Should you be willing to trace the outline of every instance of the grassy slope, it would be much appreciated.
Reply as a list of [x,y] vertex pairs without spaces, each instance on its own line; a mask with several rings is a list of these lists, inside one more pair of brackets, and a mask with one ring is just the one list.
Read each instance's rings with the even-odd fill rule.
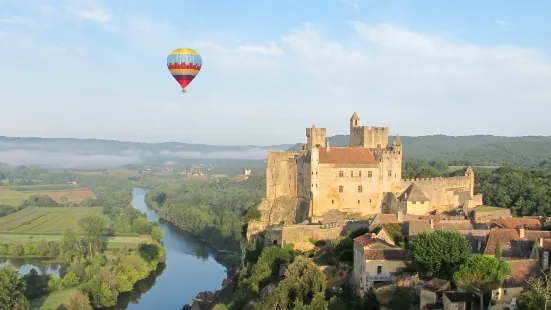
[[72,294],[78,290],[75,288],[69,288],[71,289],[66,289],[58,291],[53,293],[30,301],[31,306],[31,310],[57,310],[66,309],[63,305],[65,299]]

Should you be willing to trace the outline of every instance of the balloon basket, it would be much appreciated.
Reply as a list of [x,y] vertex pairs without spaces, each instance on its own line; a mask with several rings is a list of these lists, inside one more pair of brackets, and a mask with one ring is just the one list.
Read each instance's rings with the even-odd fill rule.
[[185,94],[186,92],[186,90],[184,89],[182,89],[182,93]]

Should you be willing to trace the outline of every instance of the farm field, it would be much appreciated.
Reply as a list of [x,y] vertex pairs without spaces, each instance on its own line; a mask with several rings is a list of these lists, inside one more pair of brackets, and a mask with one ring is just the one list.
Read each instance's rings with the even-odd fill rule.
[[70,187],[65,185],[39,185],[37,186],[15,186],[11,187],[3,186],[0,187],[0,204],[5,204],[15,206],[21,205],[25,199],[33,195],[46,195],[60,203],[62,197],[67,197],[67,201],[70,202],[80,203],[84,198],[96,198],[92,190],[85,188],[77,188],[73,186]]
[[28,207],[22,210],[0,218],[0,232],[27,233],[57,233],[61,234],[68,228],[73,228],[79,231],[78,221],[85,216],[96,214],[101,214],[101,207],[77,207],[73,208],[63,207],[42,208],[34,207]]

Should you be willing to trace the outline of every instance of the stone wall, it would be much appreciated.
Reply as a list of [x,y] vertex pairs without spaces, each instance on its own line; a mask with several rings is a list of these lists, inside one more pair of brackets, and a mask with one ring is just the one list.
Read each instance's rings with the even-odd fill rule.
[[414,183],[420,187],[423,192],[431,202],[432,210],[444,211],[451,207],[462,206],[467,199],[470,199],[471,185],[471,177],[467,176],[457,176],[459,177],[439,178],[404,179],[403,179],[399,187],[398,187],[393,190],[396,194],[401,193],[410,185]]
[[297,195],[297,162],[298,152],[269,152],[267,160],[266,177],[266,198],[269,200],[274,200],[279,197],[284,196],[292,197]]
[[[319,164],[318,171],[319,188],[313,200],[312,211],[312,215],[316,216],[320,216],[331,210],[337,210],[349,213],[358,213],[367,215],[380,213],[381,209],[382,191],[380,179],[380,168],[376,165],[348,165],[326,164]],[[343,193],[339,192],[339,186],[342,186]],[[339,177],[342,170],[343,176]]]
[[505,208],[501,208],[491,211],[477,211],[476,208],[473,212],[473,218],[475,222],[479,222],[482,223],[487,222],[494,219],[501,219],[513,217],[512,216],[510,209]]

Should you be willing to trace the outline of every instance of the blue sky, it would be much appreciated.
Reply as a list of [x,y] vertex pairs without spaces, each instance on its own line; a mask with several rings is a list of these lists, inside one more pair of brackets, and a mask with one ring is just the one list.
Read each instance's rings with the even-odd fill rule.
[[[327,128],[329,135],[348,133],[348,120],[355,110],[364,125],[389,126],[392,134],[409,135],[445,134],[550,135],[551,85],[551,2],[534,0],[523,4],[518,1],[367,1],[356,0],[202,1],[170,0],[156,1],[0,0],[0,135],[23,136],[97,138],[149,142],[172,141],[217,144],[267,144],[291,143],[305,140],[305,128],[313,125]],[[203,68],[184,96],[166,68],[166,57],[172,49],[191,46],[203,55]]]

